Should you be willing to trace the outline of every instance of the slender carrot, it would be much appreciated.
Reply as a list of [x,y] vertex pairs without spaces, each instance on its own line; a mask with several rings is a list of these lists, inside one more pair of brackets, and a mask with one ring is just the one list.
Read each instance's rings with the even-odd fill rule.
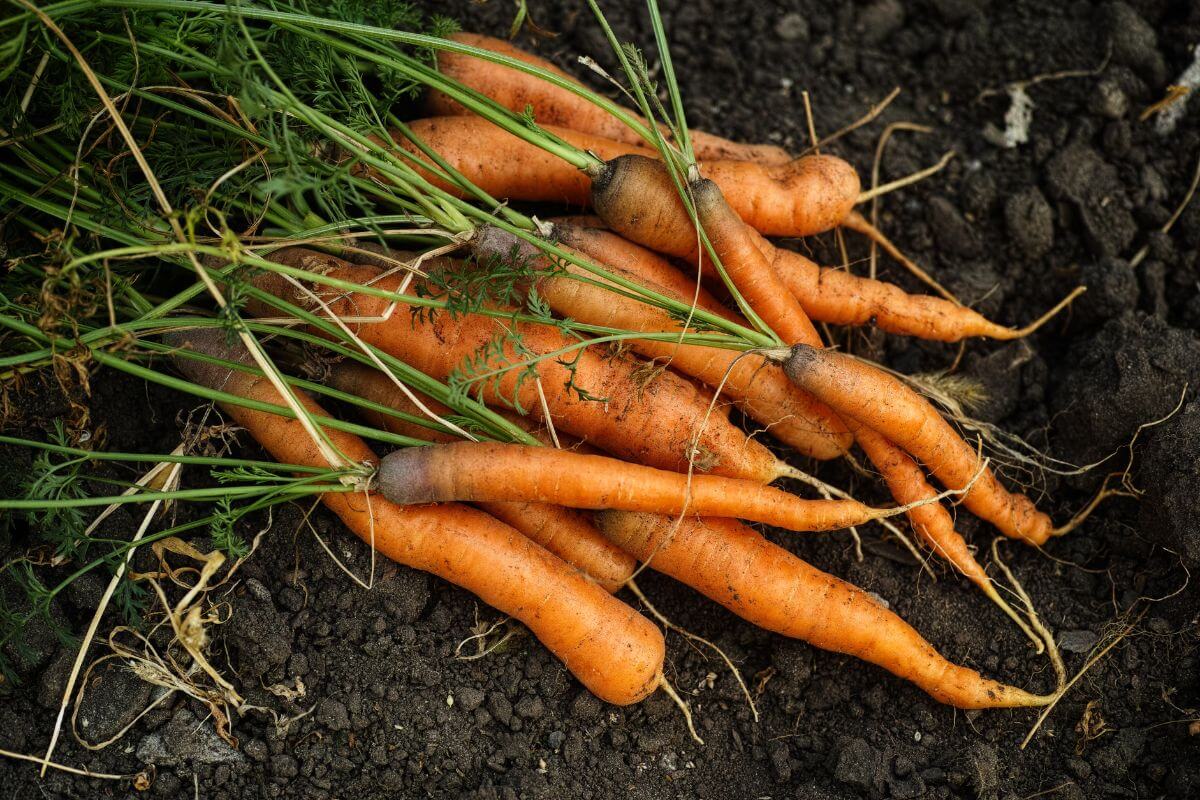
[[[570,92],[524,72],[462,54],[442,52],[437,55],[439,71],[517,113],[523,113],[531,107],[538,124],[561,126],[631,144],[641,143],[638,135],[606,110]],[[788,163],[792,157],[780,147],[764,144],[742,144],[698,130],[691,130],[688,135],[698,158],[753,161],[769,165]],[[464,32],[449,37],[459,42],[515,58],[565,78],[571,77],[554,65],[501,39]],[[427,97],[427,108],[434,115],[461,115],[467,113],[464,107],[441,92],[431,90]],[[626,112],[644,122],[633,111]]]
[[813,320],[842,325],[873,325],[887,332],[946,342],[954,342],[973,337],[985,337],[1000,340],[1012,340],[1029,335],[1069,304],[1083,290],[1077,289],[1031,324],[1018,328],[1011,328],[995,323],[972,309],[933,295],[911,294],[888,282],[856,276],[844,270],[821,267],[801,254],[785,248],[777,248],[764,237],[758,236],[760,247],[784,283]]
[[[427,118],[408,123],[414,134],[475,185],[495,197],[516,200],[555,202],[582,207],[596,201],[592,196],[593,176],[575,168],[558,156],[525,141],[477,116]],[[858,177],[851,166],[833,156],[807,156],[782,166],[768,167],[745,161],[704,161],[699,164],[700,174],[713,178],[742,219],[765,235],[808,236],[834,228],[853,207],[859,191]],[[597,185],[623,179],[631,158],[657,162],[654,150],[547,125],[545,130],[609,163],[594,175]],[[416,154],[416,145],[396,134],[395,141]],[[431,175],[425,176],[436,185],[453,192],[455,188]],[[666,192],[659,203],[676,194],[666,175]]]
[[[561,217],[548,220],[553,226],[552,235],[565,244],[595,260],[635,276],[641,281],[663,287],[672,296],[690,303],[695,302],[697,307],[734,321],[741,321],[736,314],[729,310],[707,289],[698,283],[694,268],[690,276],[657,252],[630,241],[608,229],[598,217]],[[707,259],[704,264],[708,274],[714,274]]]
[[[1083,291],[1081,286],[1033,322],[1018,328],[1005,327],[966,307],[938,296],[908,293],[890,282],[857,276],[841,268],[822,267],[800,253],[776,246],[765,237],[751,230],[755,243],[812,321],[841,325],[873,325],[886,332],[951,343],[976,336],[1008,341],[1030,335],[1058,313]],[[598,217],[566,217],[551,220],[560,239],[578,250],[658,284],[671,287],[677,295],[691,299],[696,294],[697,282],[653,251],[632,243],[606,228]],[[702,287],[697,298],[699,308],[733,317],[709,291]],[[709,279],[717,277],[707,256],[701,259],[701,275]]]
[[[469,359],[485,358],[487,371],[526,362],[525,352],[538,357],[576,347],[564,356],[540,358],[533,366],[555,427],[619,457],[665,469],[688,470],[690,460],[698,470],[768,482],[795,472],[758,441],[749,438],[722,414],[709,414],[711,394],[670,371],[647,377],[644,363],[626,356],[605,357],[589,349],[577,350],[578,341],[549,325],[518,323],[478,314],[412,314],[400,304],[386,321],[355,324],[359,337],[429,375],[445,380]],[[272,253],[272,260],[313,273],[389,292],[398,292],[403,278],[398,274],[382,276],[375,268],[356,266],[329,255],[294,247]],[[486,402],[507,406],[514,397],[537,418],[542,418],[538,382],[521,375],[523,366],[477,384]],[[328,303],[331,312],[346,318],[379,319],[388,313],[389,300],[357,292],[332,297]],[[255,286],[295,304],[310,305],[297,287],[271,272],[254,278]],[[494,352],[497,334],[519,333],[523,354],[519,355],[508,342],[500,355]],[[272,311],[252,302],[248,307],[255,313],[268,314]],[[572,385],[587,391],[593,399],[584,398]],[[578,356],[572,367],[563,362]]]
[[[636,703],[654,691],[660,683],[665,644],[657,627],[517,531],[479,511],[455,504],[421,507],[400,507],[373,493],[326,493],[321,499],[356,534],[390,559],[444,578],[463,587],[502,612],[519,619],[598,697],[616,704]],[[322,466],[325,459],[296,421],[230,404],[224,411],[247,430],[277,459],[285,463]],[[282,399],[267,380],[181,357],[176,364],[192,381],[249,398],[280,404]],[[170,343],[230,360],[239,360],[239,354],[224,343],[223,332],[211,329],[180,334]],[[351,461],[373,463],[376,457],[360,438],[327,428],[325,434]],[[313,413],[325,414],[312,399],[300,393],[299,400]]]
[[489,442],[462,442],[394,451],[381,461],[377,486],[383,495],[402,505],[454,501],[515,501],[540,502],[586,509],[611,509],[676,514],[737,517],[798,531],[822,531],[850,527],[903,512],[905,508],[875,509],[853,500],[805,500],[782,490],[750,481],[711,475],[687,475],[624,462],[612,458],[540,447]]
[[790,344],[803,342],[817,347],[823,346],[819,335],[803,309],[756,245],[755,233],[731,208],[715,183],[706,179],[691,182],[691,189],[697,217],[733,284],[763,321],[784,341]]
[[688,517],[680,520],[658,515],[603,511],[596,515],[598,527],[613,541],[654,568],[681,581],[759,627],[808,642],[823,649],[849,654],[873,663],[913,683],[939,701],[962,708],[1022,707],[1044,705],[1050,699],[982,677],[978,672],[949,662],[908,624],[861,589],[818,570],[734,519]]
[[[494,502],[477,504],[484,511],[509,525],[596,581],[611,593],[620,589],[633,575],[635,564],[631,557],[606,540],[584,516],[576,511],[553,505],[523,502],[513,503]],[[327,379],[331,386],[395,410],[411,414],[421,413],[381,372],[348,361],[334,368]],[[380,412],[363,410],[362,414],[370,424],[393,432],[437,442],[459,441],[459,437],[448,431],[438,431]],[[449,410],[432,400],[422,397],[422,402],[441,417],[450,414]],[[514,421],[524,422],[526,418],[517,416]]]
[[[760,356],[679,343],[633,339],[629,346],[642,356],[656,360],[721,391],[750,416],[767,427],[775,437],[813,458],[828,459],[843,455],[850,444],[850,436],[835,414],[790,382],[783,371]],[[664,311],[589,282],[567,277],[548,277],[539,281],[538,291],[556,313],[586,323],[615,328],[651,332],[683,331],[682,324]],[[515,255],[534,264],[546,259],[537,248],[499,229],[484,226],[471,241],[474,253],[481,259]],[[613,273],[627,277],[652,290],[669,296],[675,292],[605,263]],[[579,267],[564,263],[565,272],[583,277],[591,277]],[[676,298],[684,302],[692,301],[690,296]]]
[[920,538],[942,558],[949,562],[974,584],[1024,632],[1042,653],[1045,644],[1016,609],[1001,596],[994,582],[975,558],[962,536],[956,531],[954,519],[940,502],[926,502],[937,495],[936,489],[928,483],[923,470],[903,450],[874,431],[859,424],[851,423],[857,442],[883,476],[892,494],[899,502],[914,506],[908,513],[910,525]]
[[843,354],[815,349],[806,345],[796,345],[783,364],[789,377],[844,415],[855,419],[877,431],[885,431],[887,438],[919,459],[945,487],[960,489],[975,481],[963,499],[963,504],[979,517],[988,521],[1006,535],[1040,546],[1052,534],[1053,526],[1049,517],[1038,510],[1027,496],[1007,492],[991,470],[982,465],[977,454],[925,400],[905,384],[875,367]]

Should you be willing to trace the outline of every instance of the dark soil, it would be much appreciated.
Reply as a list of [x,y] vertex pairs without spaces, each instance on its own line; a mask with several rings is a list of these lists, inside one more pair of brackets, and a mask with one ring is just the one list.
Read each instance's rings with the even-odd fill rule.
[[[912,172],[953,148],[959,155],[944,173],[882,201],[882,227],[959,296],[1004,322],[1024,323],[1082,281],[1091,289],[1069,314],[1026,343],[970,343],[960,371],[983,382],[991,396],[977,413],[1065,462],[1084,465],[1123,448],[1141,425],[1169,414],[1189,387],[1180,413],[1138,435],[1130,481],[1143,499],[1111,501],[1082,529],[1038,552],[1010,544],[1004,554],[1061,640],[1071,673],[1121,613],[1149,608],[1133,632],[1079,682],[1024,751],[1018,745],[1036,718],[1031,711],[956,712],[871,666],[758,631],[679,584],[647,574],[642,586],[672,620],[718,643],[735,659],[754,690],[762,718],[757,724],[721,663],[669,636],[668,675],[690,698],[706,746],[690,741],[678,711],[661,695],[629,709],[606,706],[585,692],[537,642],[524,635],[478,661],[456,660],[455,645],[498,616],[462,591],[404,568],[382,566],[376,588],[363,592],[318,547],[296,509],[277,514],[261,549],[245,566],[217,646],[250,702],[305,716],[281,734],[256,713],[234,721],[237,750],[217,739],[203,709],[180,699],[152,712],[116,746],[92,754],[65,736],[56,758],[116,773],[157,765],[153,796],[223,799],[438,797],[512,798],[1200,797],[1200,736],[1189,736],[1189,721],[1200,716],[1199,593],[1177,590],[1200,561],[1200,400],[1200,201],[1165,235],[1156,233],[1185,194],[1200,148],[1200,100],[1168,136],[1137,117],[1190,62],[1200,35],[1200,6],[1188,0],[1104,4],[957,0],[760,3],[708,0],[679,4],[666,20],[693,123],[735,137],[801,149],[809,144],[800,89],[810,90],[818,131],[827,134],[854,120],[898,84],[904,91],[881,120],[830,146],[869,176],[874,146],[885,123],[906,120],[934,126],[932,135],[898,134],[887,152],[883,180]],[[844,536],[774,536],[810,562],[876,592],[951,658],[1021,685],[1050,689],[1048,665],[979,593],[949,573],[934,583],[872,529],[864,562],[856,562]],[[73,649],[32,630],[20,688],[0,702],[0,747],[31,754],[44,751]],[[176,413],[194,406],[185,398],[99,374],[91,414],[114,446],[165,452],[179,439]],[[41,781],[34,766],[0,759],[0,798],[128,796],[131,788],[52,772]],[[605,44],[586,11],[534,2],[534,20],[560,35],[537,46],[568,67],[576,53],[603,57]],[[100,674],[81,713],[94,737],[119,728],[148,692],[118,672]],[[958,348],[857,332],[836,338],[907,372],[946,368]],[[994,145],[984,129],[1003,125],[1008,82],[1103,66],[1097,73],[1036,83],[1030,141],[1009,150]],[[1106,471],[1124,469],[1130,456],[1125,452],[1086,475],[1039,478],[1047,508],[1063,520],[1085,503]],[[468,29],[501,34],[510,22],[511,2],[447,4]],[[367,573],[367,551],[319,510],[313,523],[352,570]],[[606,2],[619,35],[642,44],[653,40],[640,1]],[[98,579],[72,591],[56,611],[81,630],[101,588]],[[33,431],[67,408],[51,400],[29,411],[23,424]],[[307,693],[290,703],[261,688],[298,679]],[[962,516],[962,531],[984,550],[991,533]],[[834,239],[811,244],[825,261],[835,261]],[[916,290],[908,275],[883,262],[884,275]],[[1127,261],[1144,245],[1149,253],[1135,269]],[[866,251],[850,236],[852,259]]]

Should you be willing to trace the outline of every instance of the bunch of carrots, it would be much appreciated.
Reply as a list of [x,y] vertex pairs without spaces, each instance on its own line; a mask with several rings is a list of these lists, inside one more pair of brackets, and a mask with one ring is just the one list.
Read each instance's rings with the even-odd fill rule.
[[[957,503],[1006,536],[1036,547],[1077,526],[1083,516],[1059,525],[995,474],[984,454],[913,385],[868,361],[827,348],[815,323],[876,326],[887,332],[946,342],[1030,335],[1075,296],[1024,327],[1004,327],[947,297],[907,293],[895,285],[817,264],[767,237],[808,237],[843,227],[891,245],[856,209],[865,196],[854,168],[838,157],[816,154],[795,158],[776,146],[740,144],[688,127],[676,94],[663,109],[626,51],[616,46],[637,110],[601,98],[554,66],[503,41],[463,32],[444,39],[357,25],[327,23],[284,7],[238,6],[239,25],[272,25],[320,43],[357,64],[399,70],[424,89],[422,119],[383,115],[369,128],[355,128],[266,80],[258,102],[280,104],[325,140],[305,153],[276,151],[245,125],[246,166],[300,157],[406,223],[401,234],[319,214],[312,205],[277,201],[261,216],[284,233],[189,243],[173,228],[140,224],[118,236],[110,226],[94,231],[131,247],[148,234],[180,241],[172,257],[217,287],[244,266],[237,308],[217,295],[223,323],[158,319],[156,348],[192,388],[215,402],[281,464],[338,469],[348,485],[320,496],[348,528],[383,555],[453,582],[526,625],[596,696],[616,704],[637,703],[666,684],[661,630],[615,596],[645,567],[668,574],[761,628],[870,661],[958,708],[1040,707],[1054,698],[994,681],[945,657],[873,596],[802,561],[746,524],[754,522],[796,532],[844,530],[905,514],[917,538],[991,598],[1037,645],[1054,651],[1053,637],[1031,610],[1011,607],[958,531],[947,503]],[[779,459],[740,419],[811,460],[867,457],[897,503],[875,508]],[[265,330],[339,356],[311,387],[276,372],[273,359],[287,349],[258,342]],[[522,202],[551,203],[595,215],[539,219],[520,213]],[[354,399],[361,423],[340,422],[313,394]],[[398,448],[380,457],[359,434],[373,429]],[[395,42],[435,50],[434,65],[403,56]],[[213,13],[210,3],[172,0],[169,10]],[[171,54],[194,70],[209,69],[200,51]],[[787,477],[813,493],[806,498],[770,484]],[[656,25],[665,77],[673,85],[669,52]]]

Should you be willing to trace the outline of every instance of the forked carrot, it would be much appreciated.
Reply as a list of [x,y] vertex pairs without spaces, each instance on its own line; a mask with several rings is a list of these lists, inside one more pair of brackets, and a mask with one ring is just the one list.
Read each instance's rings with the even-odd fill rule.
[[1024,707],[1045,705],[1050,699],[982,677],[978,672],[949,662],[909,625],[862,590],[817,569],[733,519],[687,517],[681,520],[659,515],[601,511],[596,517],[599,528],[615,543],[659,571],[672,576],[759,627],[836,652],[845,653],[873,663],[913,683],[939,701],[962,708]]
[[[599,200],[593,197],[592,186],[624,181],[631,173],[630,159],[657,161],[654,150],[551,126],[545,129],[581,151],[588,151],[608,163],[593,175],[579,170],[557,156],[499,128],[479,116],[428,118],[407,123],[414,134],[471,182],[496,198],[552,202],[582,207]],[[742,219],[766,236],[809,236],[836,227],[855,204],[859,188],[858,176],[849,164],[833,156],[813,155],[772,168],[745,161],[704,161],[699,164],[700,174],[715,181]],[[416,145],[397,133],[394,140],[415,154],[420,152]],[[456,187],[427,174],[432,183],[454,193]],[[666,198],[676,192],[668,177]]]
[[977,454],[924,398],[900,381],[881,370],[847,355],[796,344],[784,362],[784,368],[790,378],[838,411],[877,431],[886,431],[886,437],[920,460],[945,487],[962,488],[974,481],[961,502],[974,513],[992,524],[1006,535],[1036,545],[1044,543],[1054,530],[1050,518],[1038,510],[1027,496],[1010,492],[1002,486],[991,470],[982,465]]
[[[538,124],[559,126],[636,145],[641,141],[635,132],[610,113],[573,93],[530,74],[463,54],[442,51],[436,56],[439,71],[516,113],[523,113],[530,107]],[[780,147],[764,144],[742,144],[698,130],[691,130],[688,135],[698,158],[753,161],[768,165],[783,164],[793,159]],[[472,33],[460,32],[449,37],[456,41],[518,59],[576,83],[573,78],[548,61],[521,49],[504,40]],[[441,92],[432,89],[427,96],[427,105],[431,113],[438,115],[460,115],[468,113],[463,106]]]
[[[620,589],[633,575],[635,564],[631,557],[606,540],[580,512],[558,506],[528,502],[509,503],[496,502],[477,504],[487,513],[506,523],[593,579],[611,593]],[[338,365],[330,372],[327,382],[333,387],[398,411],[415,415],[422,412],[379,371],[347,361]],[[363,409],[361,414],[372,426],[428,441],[445,443],[461,440],[458,436],[448,431],[437,431],[384,413]],[[421,397],[427,408],[444,417],[452,412],[429,397]],[[527,418],[512,415],[514,422],[523,423]]]
[[438,502],[518,501],[547,503],[591,510],[611,509],[672,514],[736,517],[798,531],[825,531],[850,527],[904,512],[907,508],[875,509],[853,500],[808,500],[757,482],[711,475],[686,475],[620,461],[612,458],[541,447],[490,442],[463,442],[398,450],[385,457],[379,467],[377,489],[394,502],[404,505]]
[[[523,622],[592,693],[609,702],[623,705],[638,702],[659,687],[664,654],[664,640],[658,628],[597,585],[515,530],[480,511],[455,504],[419,507],[400,507],[373,493],[325,493],[321,499],[354,533],[394,561],[438,575],[470,591],[486,603]],[[280,462],[325,467],[324,457],[297,421],[231,404],[224,410]],[[193,382],[251,399],[282,405],[283,400],[266,379],[178,356],[176,365]],[[178,347],[245,364],[247,356],[227,346],[222,330],[210,329],[180,334],[167,340]],[[352,434],[326,429],[330,442],[352,462],[374,463],[376,457],[362,440]],[[298,399],[313,413],[325,414],[311,398],[298,392]]]
[[[444,380],[470,360],[486,356],[485,370],[497,370],[517,364],[522,366],[478,383],[486,403],[510,406],[514,396],[536,419],[542,417],[538,382],[521,375],[529,358],[569,350],[561,357],[541,358],[534,366],[555,427],[623,459],[666,469],[687,470],[691,461],[698,470],[768,482],[795,472],[759,442],[749,438],[722,414],[709,414],[711,394],[670,371],[648,377],[643,363],[625,355],[607,358],[589,348],[579,351],[577,341],[555,327],[475,314],[452,315],[448,313],[413,315],[408,306],[359,292],[322,292],[332,313],[347,319],[388,319],[354,324],[359,337],[429,375]],[[383,275],[374,268],[353,265],[335,257],[296,247],[272,253],[271,259],[313,273],[393,293],[401,289],[402,275]],[[294,304],[313,305],[296,286],[271,272],[255,277],[255,286]],[[497,336],[515,333],[521,337],[522,355],[506,344],[501,356],[494,352]],[[277,313],[253,302],[247,306],[256,314]],[[584,398],[572,385],[586,391],[592,398]]]

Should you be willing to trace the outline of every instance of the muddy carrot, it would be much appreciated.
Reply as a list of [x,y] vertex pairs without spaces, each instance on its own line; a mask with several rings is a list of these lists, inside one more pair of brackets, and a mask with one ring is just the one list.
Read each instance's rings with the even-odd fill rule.
[[823,649],[849,654],[877,665],[913,683],[939,701],[962,708],[1022,707],[1044,705],[1050,699],[985,678],[975,671],[949,662],[909,625],[862,590],[817,569],[733,519],[687,517],[682,520],[651,514],[604,512],[596,514],[598,527],[615,543],[659,571],[672,576],[761,628],[805,641]]
[[[463,587],[502,612],[519,619],[598,697],[616,704],[636,703],[654,691],[660,683],[665,644],[658,628],[579,573],[517,531],[482,512],[456,504],[402,508],[373,493],[326,493],[321,499],[358,536],[394,561],[435,574]],[[297,421],[231,404],[224,410],[239,424],[248,430],[272,456],[284,463],[325,466],[324,457]],[[194,382],[251,399],[280,404],[283,400],[266,379],[178,356],[178,368]],[[233,361],[245,359],[225,343],[223,332],[212,329],[181,334],[171,340],[171,344]],[[352,462],[375,462],[375,456],[360,438],[334,430],[325,430],[327,437]],[[312,413],[325,414],[312,399],[300,393],[298,398]]]
[[[478,504],[481,509],[516,529],[572,566],[582,571],[610,592],[616,592],[632,576],[635,565],[631,557],[606,540],[580,512],[558,506],[536,503],[510,503],[494,502]],[[392,409],[414,415],[422,413],[387,377],[377,370],[353,363],[343,363],[334,368],[328,378],[329,385]],[[459,441],[461,437],[448,431],[442,432],[377,411],[363,410],[362,414],[370,424],[392,432],[441,443]],[[444,417],[452,412],[429,398],[421,397],[422,403],[433,412]],[[516,423],[524,422],[526,418],[513,415]]]
[[[498,370],[526,362],[529,358],[567,351],[563,356],[543,357],[534,365],[555,427],[621,458],[661,468],[686,471],[691,462],[698,470],[768,482],[795,472],[777,459],[762,443],[748,437],[722,414],[710,414],[711,394],[672,372],[649,375],[645,363],[627,356],[606,357],[590,348],[579,351],[578,341],[552,326],[473,314],[428,313],[416,315],[401,303],[386,321],[354,324],[359,337],[425,373],[444,381],[469,360],[491,353],[483,369]],[[374,268],[353,265],[332,256],[295,247],[273,253],[271,259],[307,272],[395,293],[401,286],[401,275],[383,276]],[[514,398],[537,419],[542,418],[538,383],[521,366],[479,383],[484,398],[490,405],[511,406]],[[335,295],[328,304],[332,313],[345,317],[383,318],[388,312],[390,300],[356,292]],[[270,272],[255,278],[255,286],[292,303],[312,305],[295,286]],[[522,355],[506,343],[502,356],[494,353],[498,335],[520,335]],[[269,314],[273,311],[252,302],[248,307],[255,313]]]
[[[530,74],[463,54],[443,51],[438,54],[438,70],[516,113],[523,113],[531,106],[538,124],[559,126],[631,144],[642,142],[635,132],[606,110],[569,91]],[[738,143],[697,129],[688,132],[698,158],[752,161],[767,165],[788,163],[792,157],[784,150],[774,145]],[[462,32],[449,37],[461,43],[488,50],[534,65],[544,70],[576,82],[553,64],[500,39],[471,33]],[[461,115],[467,113],[464,107],[443,93],[431,89],[426,100],[430,113],[437,115]],[[638,117],[633,111],[626,111],[632,116]]]
[[737,517],[798,531],[823,531],[850,527],[903,512],[905,508],[875,509],[853,500],[808,500],[757,482],[711,475],[688,475],[632,464],[608,457],[533,446],[487,442],[462,442],[435,446],[407,448],[393,452],[381,462],[377,486],[384,496],[401,505],[457,501],[511,501],[540,502],[591,510],[611,509],[660,513]]

